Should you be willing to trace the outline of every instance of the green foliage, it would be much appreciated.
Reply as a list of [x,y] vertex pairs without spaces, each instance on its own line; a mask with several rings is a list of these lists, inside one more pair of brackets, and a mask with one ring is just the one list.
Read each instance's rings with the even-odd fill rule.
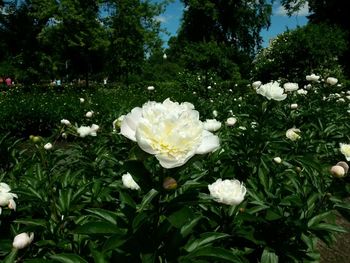
[[279,79],[285,79],[290,81],[299,82],[305,80],[305,74],[309,74],[313,73],[342,78],[343,74],[342,68],[338,60],[347,48],[346,35],[342,30],[334,26],[330,26],[325,24],[317,25],[309,24],[309,25],[285,32],[272,40],[269,47],[262,49],[255,59],[254,64],[253,77],[264,82]]
[[[4,207],[0,216],[0,260],[20,259],[31,262],[182,262],[302,262],[319,260],[316,242],[321,240],[329,244],[334,240],[334,233],[345,232],[335,221],[334,211],[339,210],[345,215],[349,213],[349,205],[344,201],[349,195],[349,177],[333,178],[328,171],[330,167],[345,157],[338,150],[340,142],[349,143],[348,105],[332,94],[336,92],[345,98],[346,87],[331,86],[323,82],[314,84],[307,96],[289,92],[287,99],[279,102],[266,100],[243,82],[213,84],[208,90],[196,76],[184,86],[175,83],[153,83],[155,89],[150,92],[145,84],[107,88],[97,86],[87,90],[76,87],[66,87],[59,90],[40,87],[13,89],[0,98],[2,123],[14,131],[16,126],[24,133],[42,136],[38,139],[26,137],[18,140],[18,134],[1,131],[0,150],[0,181],[10,185],[16,195],[17,212]],[[135,143],[112,131],[112,120],[149,100],[162,101],[168,97],[180,102],[187,101],[194,104],[202,120],[213,118],[213,110],[217,111],[216,119],[224,124],[227,118],[235,115],[238,123],[234,126],[223,125],[216,133],[220,137],[221,149],[207,155],[194,157],[184,166],[168,170],[162,168],[154,157],[141,151]],[[241,180],[249,192],[238,206],[228,206],[214,201],[209,194],[208,185],[220,178]],[[35,232],[34,241],[26,248],[13,252],[10,241],[21,232]],[[41,115],[47,115],[48,137],[38,129],[29,132],[27,123]],[[94,123],[100,126],[96,136],[78,137],[76,127]],[[126,172],[130,173],[141,189],[136,191],[124,187],[121,178]],[[301,129],[301,139],[293,142],[284,137],[286,130],[294,126]],[[178,183],[175,189],[163,189],[163,180],[171,176]],[[59,123],[62,118],[70,119],[72,126]],[[86,119],[85,114],[89,109],[94,111],[93,117]],[[49,141],[54,145],[50,151],[43,148]],[[290,109],[290,103],[298,103],[299,107],[295,110]],[[278,164],[272,160],[279,155],[283,161]],[[84,103],[79,102],[80,97],[86,98]],[[68,138],[61,137],[64,131]]]

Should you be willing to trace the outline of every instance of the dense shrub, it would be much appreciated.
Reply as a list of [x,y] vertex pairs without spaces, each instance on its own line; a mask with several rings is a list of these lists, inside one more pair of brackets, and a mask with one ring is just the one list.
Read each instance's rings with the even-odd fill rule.
[[344,52],[348,48],[344,31],[336,27],[323,24],[319,25],[309,24],[305,26],[297,28],[296,30],[288,31],[278,36],[270,42],[269,47],[262,49],[255,59],[253,73],[253,78],[265,82],[282,78],[290,81],[299,82],[305,80],[304,73],[313,73],[320,74],[326,77],[329,76],[342,77],[342,68],[337,60]]

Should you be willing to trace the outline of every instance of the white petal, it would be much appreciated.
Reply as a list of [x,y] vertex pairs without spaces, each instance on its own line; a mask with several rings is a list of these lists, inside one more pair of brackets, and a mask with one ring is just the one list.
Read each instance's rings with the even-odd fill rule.
[[201,143],[197,149],[196,152],[198,154],[203,154],[217,150],[220,146],[220,144],[219,137],[205,130],[203,132],[203,138]]
[[121,124],[120,133],[126,137],[131,140],[136,141],[136,136],[135,138],[136,133],[136,129],[142,116],[142,109],[138,107],[135,107],[130,113],[126,115]]

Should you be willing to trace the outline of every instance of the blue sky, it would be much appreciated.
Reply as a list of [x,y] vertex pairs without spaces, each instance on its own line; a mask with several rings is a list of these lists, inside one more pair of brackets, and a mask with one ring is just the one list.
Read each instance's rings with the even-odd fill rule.
[[[271,18],[271,25],[268,30],[264,30],[260,33],[264,40],[263,45],[265,47],[267,46],[270,38],[272,38],[288,29],[293,29],[298,26],[302,26],[306,24],[307,20],[306,16],[308,13],[308,8],[309,7],[305,6],[299,11],[298,15],[288,17],[285,10],[280,6],[279,1],[275,1],[273,8],[273,14]],[[174,2],[168,5],[166,11],[157,18],[162,24],[162,27],[166,29],[170,34],[170,36],[163,34],[162,33],[162,37],[165,42],[172,36],[176,35],[177,31],[179,27],[184,7],[180,0],[175,0]]]

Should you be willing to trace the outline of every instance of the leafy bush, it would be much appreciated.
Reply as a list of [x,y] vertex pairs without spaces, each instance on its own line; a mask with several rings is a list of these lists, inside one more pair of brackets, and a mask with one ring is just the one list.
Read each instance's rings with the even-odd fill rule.
[[312,73],[321,74],[324,76],[331,76],[343,78],[342,68],[337,59],[348,49],[345,32],[337,27],[323,24],[319,25],[309,24],[305,26],[297,28],[296,30],[288,31],[278,36],[270,42],[269,47],[262,49],[255,59],[253,73],[253,78],[265,82],[275,79],[286,79],[290,81],[296,82],[305,81],[304,77],[305,73]]

